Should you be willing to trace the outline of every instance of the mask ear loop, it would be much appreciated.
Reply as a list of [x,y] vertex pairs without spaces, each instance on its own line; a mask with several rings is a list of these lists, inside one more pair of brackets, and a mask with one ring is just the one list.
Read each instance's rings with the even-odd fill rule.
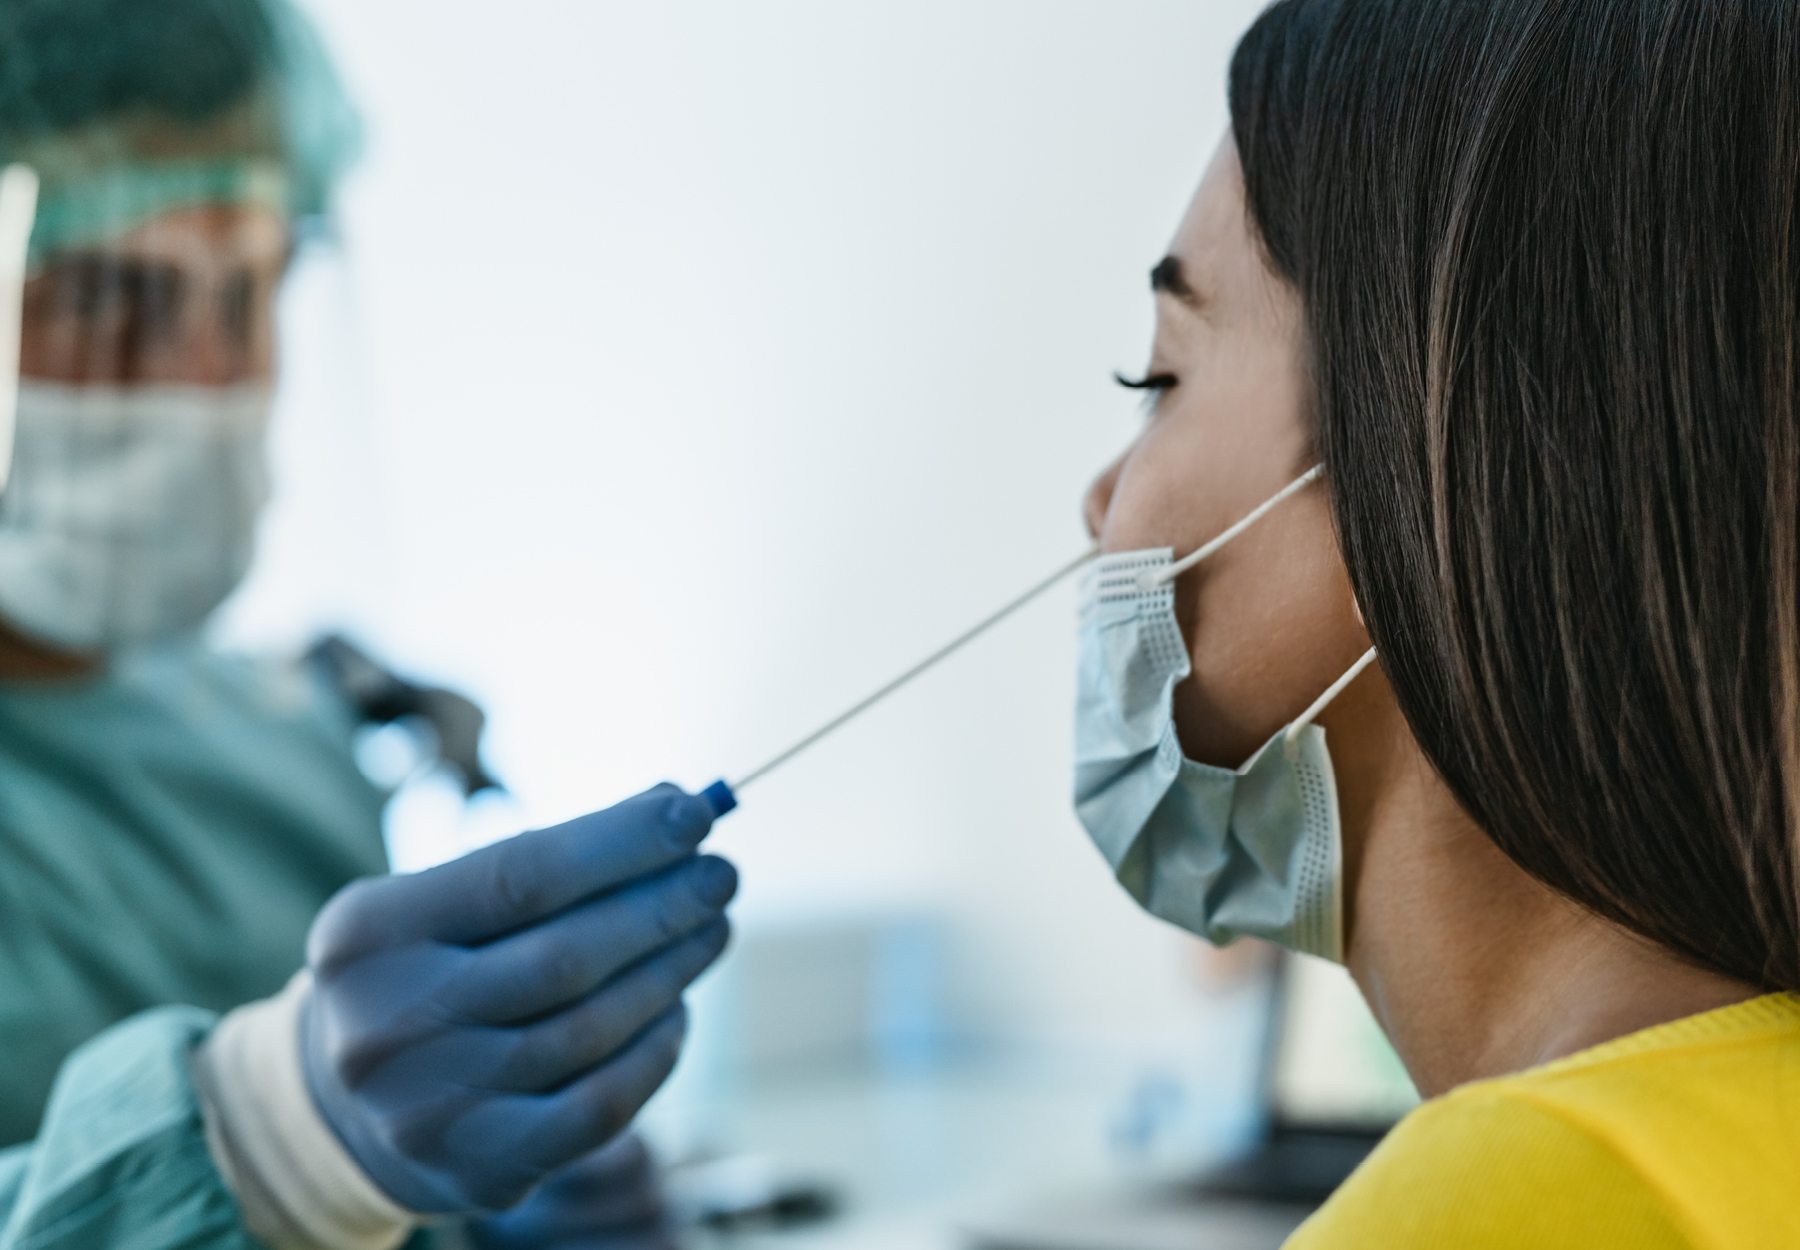
[[[1321,463],[1315,465],[1214,538],[1181,560],[1143,572],[1137,579],[1138,590],[1147,592],[1169,583],[1213,554],[1265,516],[1281,503],[1321,477],[1325,466]],[[1299,734],[1376,658],[1376,649],[1372,646],[1295,721],[1285,730],[1283,743],[1286,756],[1291,762],[1297,758]]]
[[29,166],[15,163],[0,170],[0,491],[10,478],[17,410],[23,313],[23,298],[29,258],[29,244],[35,220],[40,179]]
[[1150,591],[1175,579],[1213,554],[1265,516],[1278,505],[1322,476],[1324,467],[1322,463],[1314,466],[1224,531],[1189,555],[1169,565],[1149,570],[1139,576],[1139,590]]
[[1292,762],[1297,759],[1299,736],[1352,681],[1358,676],[1376,659],[1377,649],[1372,646],[1298,718],[1286,730],[1283,737],[1283,748],[1288,760]]

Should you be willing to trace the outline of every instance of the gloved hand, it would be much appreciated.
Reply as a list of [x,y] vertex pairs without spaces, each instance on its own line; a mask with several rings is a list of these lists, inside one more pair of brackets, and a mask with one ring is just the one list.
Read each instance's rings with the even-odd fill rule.
[[336,894],[314,922],[307,947],[313,982],[300,1016],[300,1051],[308,1087],[326,1120],[365,1171],[396,1203],[417,1213],[468,1213],[508,1209],[547,1176],[614,1138],[661,1083],[675,1062],[686,1023],[680,994],[723,950],[729,930],[721,910],[736,890],[736,871],[724,860],[694,853],[715,818],[708,801],[665,784],[611,808],[550,829],[526,833],[419,874],[360,880]]
[[552,1175],[516,1207],[502,1214],[469,1223],[467,1231],[477,1250],[677,1250],[678,1245],[669,1223],[652,1158],[636,1135],[628,1133]]

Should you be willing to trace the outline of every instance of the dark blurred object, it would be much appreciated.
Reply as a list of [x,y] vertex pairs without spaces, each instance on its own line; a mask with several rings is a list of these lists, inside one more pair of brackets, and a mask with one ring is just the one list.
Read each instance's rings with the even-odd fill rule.
[[678,1218],[688,1224],[728,1234],[781,1231],[826,1221],[836,1216],[841,1208],[840,1195],[831,1187],[821,1183],[780,1178],[767,1156],[744,1154],[692,1161],[670,1167],[663,1178]]
[[[1244,1154],[1187,1182],[1148,1189],[1053,1197],[964,1228],[969,1242],[982,1250],[1176,1250],[1203,1246],[1210,1250],[1276,1250],[1296,1227],[1344,1182],[1417,1098],[1347,973],[1310,957],[1283,954],[1271,963],[1266,948],[1243,966],[1267,981],[1259,1097],[1262,1130]],[[1151,1117],[1159,1090],[1145,1089]]]
[[1189,1187],[1157,1187],[1151,1189],[1117,1192],[1105,1196],[1077,1192],[1042,1201],[1035,1208],[994,1219],[965,1222],[959,1231],[970,1250],[1278,1250],[1313,1210],[1311,1206],[1199,1196]]
[[[1357,1053],[1386,1045],[1375,1036],[1361,999],[1345,987],[1355,1000],[1356,1022],[1334,1017],[1318,983],[1318,964],[1302,964],[1303,956],[1283,955],[1270,966],[1269,1020],[1259,1083],[1264,1120],[1260,1139],[1248,1154],[1202,1177],[1194,1189],[1203,1196],[1313,1205],[1323,1203],[1354,1171],[1392,1127],[1403,1110],[1385,1105],[1380,1085],[1363,1087],[1369,1075],[1333,1092],[1336,1106],[1320,1107],[1299,1087],[1299,1067],[1308,1062],[1302,1031],[1326,1029],[1330,1050]],[[1356,1028],[1370,1030],[1368,1039],[1358,1039]]]
[[366,721],[380,725],[415,719],[430,729],[437,759],[456,773],[467,797],[486,789],[505,790],[501,783],[485,771],[480,759],[480,742],[486,716],[475,702],[452,690],[415,684],[395,675],[339,634],[321,638],[307,651],[305,659],[343,692]]
[[1195,1188],[1203,1196],[1246,1198],[1264,1202],[1316,1205],[1324,1202],[1376,1146],[1383,1135],[1376,1130],[1301,1128],[1275,1123],[1253,1153],[1207,1176]]
[[839,1205],[836,1193],[822,1186],[804,1185],[782,1190],[761,1206],[748,1209],[710,1212],[700,1220],[707,1227],[724,1232],[764,1232],[785,1230],[828,1220],[838,1213]]

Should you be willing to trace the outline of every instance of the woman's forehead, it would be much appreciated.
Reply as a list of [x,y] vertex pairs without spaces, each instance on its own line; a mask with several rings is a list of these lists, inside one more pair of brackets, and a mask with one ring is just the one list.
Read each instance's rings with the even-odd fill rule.
[[1194,312],[1222,322],[1251,318],[1284,321],[1292,314],[1293,300],[1284,283],[1272,270],[1250,222],[1242,170],[1235,144],[1228,134],[1220,143],[1181,222],[1169,253],[1152,276],[1158,293],[1171,296]]

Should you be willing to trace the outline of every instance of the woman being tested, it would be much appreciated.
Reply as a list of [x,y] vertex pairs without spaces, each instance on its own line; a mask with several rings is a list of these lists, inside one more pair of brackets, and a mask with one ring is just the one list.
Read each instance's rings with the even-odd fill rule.
[[1426,1098],[1289,1244],[1312,1247],[1776,1247],[1800,1241],[1800,452],[1800,11],[1755,0],[1282,0],[1245,37],[1230,68],[1232,124],[1154,281],[1158,311],[1145,430],[1089,495],[1089,523],[1104,549],[1084,592],[1077,810],[1128,890],[1153,911],[1219,942],[1250,933],[1347,965]]
[[266,487],[262,453],[274,378],[274,300],[297,233],[322,215],[355,142],[355,122],[312,30],[284,0],[7,0],[0,4],[0,161],[29,165],[39,180],[24,291],[16,431],[0,455],[7,469],[0,519],[0,1147],[0,1247],[256,1246],[384,1250],[457,1216],[480,1247],[667,1247],[643,1156],[606,1147],[671,1067],[683,1033],[681,990],[722,948],[733,870],[694,851],[714,817],[709,804],[669,787],[411,877],[382,877],[381,799],[352,761],[349,700],[300,670],[219,656],[195,632],[245,572]]

